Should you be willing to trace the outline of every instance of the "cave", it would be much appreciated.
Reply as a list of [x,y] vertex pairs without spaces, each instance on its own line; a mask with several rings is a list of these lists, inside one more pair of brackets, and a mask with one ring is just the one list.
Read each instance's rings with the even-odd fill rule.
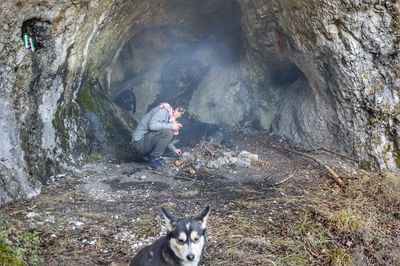
[[[169,1],[66,1],[58,3],[46,1],[35,4],[30,2],[2,3],[1,17],[5,22],[0,30],[4,40],[1,44],[1,96],[1,168],[2,188],[1,204],[16,198],[37,195],[47,178],[72,167],[77,167],[89,157],[98,155],[114,161],[130,161],[135,157],[130,144],[132,130],[147,111],[161,102],[178,101],[187,108],[181,136],[183,146],[191,147],[201,138],[213,138],[224,142],[226,134],[237,129],[249,128],[266,132],[305,150],[323,149],[350,158],[371,169],[399,171],[399,70],[398,3],[389,0],[384,4],[351,3],[347,1],[336,1],[331,5],[314,1],[175,0]],[[32,38],[27,43],[24,35]]]

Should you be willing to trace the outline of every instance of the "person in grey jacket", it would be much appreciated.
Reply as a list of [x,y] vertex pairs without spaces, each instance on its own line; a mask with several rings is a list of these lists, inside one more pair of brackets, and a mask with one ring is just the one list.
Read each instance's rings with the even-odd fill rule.
[[132,140],[133,146],[136,152],[143,157],[148,156],[151,167],[157,167],[161,166],[163,162],[161,156],[167,147],[177,156],[181,156],[181,150],[176,148],[172,140],[174,135],[177,135],[182,127],[182,124],[177,121],[186,110],[180,106],[171,107],[168,103],[162,103],[152,109],[142,118],[137,127],[132,134]]

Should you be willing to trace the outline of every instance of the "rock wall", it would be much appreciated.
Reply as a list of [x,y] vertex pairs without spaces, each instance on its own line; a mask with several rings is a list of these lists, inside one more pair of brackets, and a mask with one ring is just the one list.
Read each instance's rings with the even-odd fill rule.
[[[77,138],[78,126],[77,121],[80,117],[68,116],[57,116],[63,110],[68,110],[72,114],[74,103],[74,92],[85,68],[84,62],[85,56],[85,42],[88,38],[88,32],[83,31],[82,25],[87,25],[91,30],[96,22],[96,14],[91,14],[90,18],[88,10],[96,7],[101,10],[107,8],[107,3],[94,2],[51,1],[47,2],[27,1],[1,1],[0,6],[0,15],[1,21],[0,34],[2,38],[0,45],[0,78],[1,125],[1,137],[0,206],[10,200],[33,196],[40,192],[41,184],[45,183],[48,177],[58,172],[68,162],[75,162],[78,158],[69,144],[71,139]],[[33,40],[33,44],[24,48],[23,33],[28,33]]]
[[[131,154],[130,133],[139,117],[150,105],[167,97],[181,95],[187,102],[189,111],[197,121],[230,128],[252,126],[264,128],[306,148],[326,148],[352,157],[365,166],[398,171],[400,167],[400,116],[399,1],[378,1],[256,0],[218,1],[214,0],[128,1],[105,0],[55,1],[29,1],[1,1],[0,6],[0,37],[0,112],[0,205],[12,200],[37,195],[48,177],[77,164],[94,153],[126,160]],[[129,108],[123,108],[115,102],[116,96],[127,88],[136,95],[135,116]],[[23,33],[32,37],[33,45],[24,42]],[[124,64],[120,55],[130,57]]]
[[[246,75],[275,99],[265,105],[280,115],[268,120],[274,132],[309,147],[316,148],[325,147],[351,156],[361,161],[365,165],[372,165],[376,163],[383,169],[397,170],[400,166],[399,155],[399,88],[400,84],[399,73],[400,60],[399,55],[399,5],[398,1],[359,1],[240,1],[245,17],[245,25],[250,47],[249,53],[257,53],[256,65],[262,70]],[[258,73],[272,68],[268,57],[272,54],[278,54],[294,63],[304,74],[307,79],[289,86],[289,91],[279,91],[271,83],[271,79]]]

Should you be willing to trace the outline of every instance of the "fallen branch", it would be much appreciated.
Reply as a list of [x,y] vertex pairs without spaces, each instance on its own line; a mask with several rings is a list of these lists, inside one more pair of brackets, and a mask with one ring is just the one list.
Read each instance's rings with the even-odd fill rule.
[[[293,153],[310,159],[316,162],[325,168],[329,174],[329,175],[338,185],[342,186],[346,185],[345,184],[341,177],[329,166],[323,163],[319,160],[313,157],[291,149],[283,147],[278,147],[280,148]],[[277,148],[276,146],[275,148]]]
[[344,182],[339,175],[338,176],[330,166],[326,165],[315,159],[315,161],[319,162],[321,165],[325,167],[325,168],[330,174],[338,185],[343,186],[345,185]]

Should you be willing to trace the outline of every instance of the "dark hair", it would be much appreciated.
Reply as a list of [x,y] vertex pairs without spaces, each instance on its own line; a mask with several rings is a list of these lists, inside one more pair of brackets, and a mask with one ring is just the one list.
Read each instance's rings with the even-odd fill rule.
[[173,109],[182,108],[184,110],[185,108],[184,103],[178,99],[172,99],[168,102]]

